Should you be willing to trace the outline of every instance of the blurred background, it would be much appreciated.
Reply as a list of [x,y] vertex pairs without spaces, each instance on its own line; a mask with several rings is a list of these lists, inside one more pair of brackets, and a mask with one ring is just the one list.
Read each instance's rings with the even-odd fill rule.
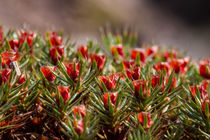
[[187,51],[189,55],[195,59],[206,58],[210,58],[210,0],[32,0],[0,0],[0,24],[3,24],[4,30],[21,28],[25,24],[32,30],[43,32],[49,29],[58,30],[63,29],[65,35],[71,34],[74,40],[84,44],[89,39],[98,39],[100,36],[99,28],[105,26],[108,22],[114,29],[118,29],[123,26],[130,26],[138,31],[141,42],[148,43],[153,42],[165,46],[170,47],[172,46],[181,50],[182,51]]

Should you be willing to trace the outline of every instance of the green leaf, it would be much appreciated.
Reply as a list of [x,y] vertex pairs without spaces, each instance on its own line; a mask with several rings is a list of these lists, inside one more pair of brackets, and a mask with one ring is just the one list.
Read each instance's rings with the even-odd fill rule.
[[144,98],[142,86],[142,84],[139,89],[139,96],[142,100]]
[[58,60],[58,64],[59,66],[61,71],[69,82],[71,86],[74,86],[74,82],[70,77],[67,72],[64,65],[59,61]]
[[209,114],[209,109],[207,101],[205,101],[205,114],[208,118]]
[[136,65],[140,65],[140,57],[139,52],[136,56]]
[[144,127],[147,127],[147,124],[148,120],[146,114],[144,117]]
[[11,49],[11,47],[8,40],[6,39],[5,38],[6,42],[6,48],[9,52]]
[[108,92],[108,90],[105,85],[103,81],[99,82],[101,83],[101,86],[104,92]]
[[117,95],[116,103],[115,106],[115,110],[116,110],[121,100],[122,94],[120,91]]
[[109,93],[108,94],[108,101],[109,111],[112,116],[113,116],[114,112],[114,111],[111,101]]

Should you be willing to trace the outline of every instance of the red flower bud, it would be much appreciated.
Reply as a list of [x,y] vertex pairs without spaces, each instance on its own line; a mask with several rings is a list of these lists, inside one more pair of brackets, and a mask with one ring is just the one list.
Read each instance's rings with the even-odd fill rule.
[[200,64],[200,75],[205,78],[210,79],[210,60],[205,59],[201,61]]
[[56,62],[57,64],[57,59],[60,59],[62,57],[57,56],[57,51],[55,47],[50,48],[50,51],[49,51],[51,59],[54,63]]
[[[169,93],[172,89],[176,88],[176,81],[177,83],[176,77],[173,77],[172,79],[171,88],[170,86]],[[169,77],[167,77],[165,83],[165,85],[168,83]],[[166,89],[164,88],[164,86],[162,90]]]
[[169,69],[170,71],[170,67],[168,63],[166,62],[160,62],[162,63],[158,63],[154,65],[154,69],[158,72],[163,71],[165,70],[168,76],[170,72]]
[[10,66],[10,63],[16,61],[18,61],[20,57],[20,54],[16,52],[12,51],[6,51],[2,53],[1,54],[2,60],[2,64],[5,68],[5,64],[8,66]]
[[5,83],[9,81],[10,75],[11,73],[11,69],[1,69],[0,72],[0,85],[3,83]]
[[181,59],[174,59],[170,61],[170,64],[173,69],[175,73],[180,73],[181,71],[182,74],[186,72],[186,69],[185,68],[189,61],[189,58],[185,58]]
[[190,87],[192,97],[195,97],[196,95],[196,87],[198,86],[195,85]]
[[134,94],[136,98],[140,98],[139,97],[140,88],[142,87],[143,97],[150,96],[150,92],[146,90],[146,85],[147,87],[145,80],[137,80],[132,82],[134,89]]
[[172,60],[170,63],[170,64],[172,67],[175,73],[179,73],[180,72],[182,68],[180,67],[181,63],[180,61],[176,60]]
[[56,48],[59,55],[64,56],[64,46],[61,45],[57,47]]
[[110,77],[108,76],[99,76],[98,78],[101,84],[103,83],[101,82],[103,82],[107,89],[108,91],[109,89],[109,91],[113,89],[113,91],[116,87],[116,81],[115,77],[111,76]]
[[[20,31],[19,34],[20,38],[19,39],[19,47],[26,41],[28,44],[30,51],[29,49],[30,53],[33,53],[33,45],[32,47],[33,43],[32,45],[33,41],[34,37],[35,39],[35,34],[34,33],[30,33],[27,31],[23,31],[25,32]],[[15,51],[17,51],[16,49]]]
[[54,32],[50,33],[50,41],[53,47],[54,46],[58,46],[62,45],[62,41],[63,41],[61,36],[59,36],[57,32]]
[[81,46],[77,48],[77,51],[81,53],[84,58],[88,58],[88,50],[86,46]]
[[154,56],[154,58],[157,53],[159,48],[157,47],[159,46],[154,45],[156,46],[148,47],[147,50],[147,56],[149,56],[153,54]]
[[[138,118],[139,122],[145,129],[149,129],[152,125],[151,116],[151,114],[147,112],[142,112],[138,114]],[[147,119],[147,123],[145,127],[144,125],[145,117]]]
[[25,42],[23,41],[27,41],[28,45],[31,46],[34,38],[35,37],[34,33],[31,33],[27,31],[22,32],[21,30],[20,33],[19,46],[23,45],[21,44]]
[[136,80],[140,78],[140,67],[134,67],[132,70],[132,77],[135,81]]
[[52,82],[53,81],[54,81],[56,77],[57,76],[53,75],[52,71],[55,72],[56,67],[42,66],[40,69],[47,80]]
[[77,114],[81,114],[82,117],[85,117],[86,115],[86,109],[84,105],[77,105],[79,106],[74,106],[73,109],[74,114],[76,115]]
[[182,67],[186,67],[190,60],[190,57],[184,57],[182,60],[181,68]]
[[118,73],[111,74],[109,77],[110,79],[114,79],[117,83],[117,81],[120,77],[120,80],[124,80],[124,77],[122,72],[118,72]]
[[50,56],[53,63],[53,64],[57,64],[57,61],[61,59],[62,56],[64,56],[64,46],[60,46],[58,47],[54,47],[50,48]]
[[103,94],[103,99],[104,107],[108,110],[109,109],[108,102],[108,94],[110,96],[110,100],[113,107],[115,106],[117,98],[117,93],[107,93]]
[[141,48],[135,48],[131,50],[131,57],[132,59],[136,59],[136,58],[139,53],[140,61],[144,63],[146,59],[145,50]]
[[168,61],[169,58],[173,59],[177,57],[177,52],[173,50],[174,51],[169,52],[171,51],[165,51],[163,55],[164,56],[164,60],[167,61]]
[[27,38],[27,42],[29,45],[30,47],[32,44],[33,40],[33,36],[28,36]]
[[83,133],[84,129],[84,124],[83,119],[79,119],[81,120],[74,120],[74,123],[73,123],[75,131],[80,135]]
[[26,81],[25,74],[22,74],[20,78],[19,77],[21,75],[18,75],[18,76],[19,79],[17,83],[20,85],[24,83]]
[[79,74],[80,67],[80,63],[65,63],[65,66],[67,70],[67,72],[71,79],[75,82],[77,82]]
[[207,90],[207,89],[210,85],[210,81],[208,81],[204,80],[201,84],[202,91],[203,90]]
[[90,57],[92,61],[92,63],[95,61],[97,65],[98,70],[101,71],[103,69],[105,62],[106,59],[104,55],[92,54],[91,53]]
[[123,60],[123,66],[125,69],[133,67],[135,65],[135,61],[133,60],[127,60],[129,61]]
[[17,52],[19,48],[20,47],[19,42],[18,40],[10,40],[9,42],[11,49]]
[[141,72],[140,67],[135,67],[132,69],[126,69],[125,72],[127,77],[132,80],[138,80],[140,77],[140,70]]
[[196,88],[198,88],[201,98],[202,99],[204,99],[208,97],[207,92],[207,87],[210,86],[210,82],[204,81],[199,85],[195,85],[190,87],[191,91],[191,95],[193,100],[195,101],[196,92]]
[[121,45],[114,45],[116,46],[111,46],[111,52],[114,57],[115,53],[116,52],[118,52],[116,53],[122,57],[124,57],[123,46]]
[[161,79],[160,75],[152,75],[151,78],[151,85],[153,88],[159,85],[160,83],[160,77]]
[[126,69],[125,72],[126,76],[130,79],[132,79],[132,69]]
[[70,97],[70,96],[69,92],[70,88],[66,86],[58,86],[58,88],[59,92],[62,97],[65,103]]

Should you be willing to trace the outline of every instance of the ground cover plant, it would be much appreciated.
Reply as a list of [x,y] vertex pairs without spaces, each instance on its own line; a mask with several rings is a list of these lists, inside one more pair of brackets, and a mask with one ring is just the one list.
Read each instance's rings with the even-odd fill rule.
[[209,90],[210,80],[210,59],[208,58],[196,61],[193,60],[184,53],[180,52],[175,49],[166,49],[155,44],[139,45],[139,40],[136,33],[129,30],[123,30],[119,33],[113,33],[107,29],[104,29],[98,42],[89,41],[87,44],[79,45],[67,37],[63,37],[62,32],[49,31],[44,34],[42,34],[24,29],[16,30],[9,30],[6,34],[0,26],[0,139],[7,139],[79,139],[83,140],[94,139],[120,140],[127,139],[131,140],[170,139],[210,139],[210,94]]

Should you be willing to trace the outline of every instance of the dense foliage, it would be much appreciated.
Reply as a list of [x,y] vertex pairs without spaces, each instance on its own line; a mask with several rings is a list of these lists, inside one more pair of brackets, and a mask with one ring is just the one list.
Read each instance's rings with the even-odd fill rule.
[[80,46],[72,42],[70,38],[63,38],[62,33],[54,32],[47,32],[44,36],[27,30],[10,30],[4,34],[0,26],[0,139],[7,139],[107,139],[111,140],[132,139],[136,140],[165,139],[210,139],[210,92],[209,88],[210,70],[210,59],[204,59],[196,63],[188,57],[174,49],[164,49],[163,47],[152,44],[148,45],[143,45],[142,48],[136,48],[138,40],[136,34],[130,31],[125,30],[118,34],[113,34],[107,30],[103,31],[101,44],[96,42],[89,41],[87,44]]

